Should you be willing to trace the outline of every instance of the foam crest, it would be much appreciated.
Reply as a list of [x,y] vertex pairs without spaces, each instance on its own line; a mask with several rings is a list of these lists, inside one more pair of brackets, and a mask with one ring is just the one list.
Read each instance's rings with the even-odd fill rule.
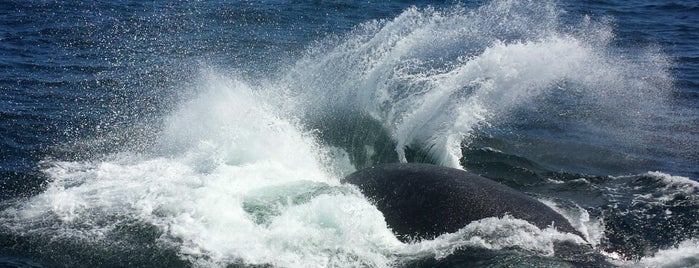
[[679,176],[675,176],[661,172],[656,171],[654,172],[648,172],[648,174],[654,177],[659,178],[667,184],[666,190],[673,187],[676,188],[680,188],[684,189],[685,193],[690,194],[695,193],[699,188],[699,182],[698,182],[687,177]]
[[655,188],[649,193],[640,193],[634,195],[634,201],[639,201],[661,205],[675,202],[678,200],[686,200],[689,204],[693,204],[699,201],[699,199],[696,194],[699,190],[699,182],[693,180],[689,178],[680,176],[675,176],[660,172],[648,172],[647,174],[657,188]]
[[[547,228],[542,230],[522,220],[509,217],[484,219],[470,224],[455,233],[443,235],[435,239],[403,244],[392,234],[381,213],[353,187],[341,184],[337,173],[352,170],[347,156],[352,148],[335,148],[318,139],[312,125],[338,119],[370,117],[387,131],[400,161],[408,161],[407,149],[423,152],[440,165],[461,168],[461,147],[478,127],[507,119],[512,111],[558,91],[605,106],[612,114],[638,111],[637,107],[649,107],[646,96],[657,93],[652,81],[629,80],[628,70],[639,67],[609,56],[606,46],[611,33],[605,28],[595,28],[572,33],[561,30],[557,8],[549,1],[494,1],[472,11],[459,6],[446,10],[410,8],[392,20],[366,22],[341,39],[322,41],[290,70],[259,85],[212,72],[203,74],[198,94],[168,115],[150,148],[137,152],[126,151],[83,162],[47,161],[44,171],[51,180],[43,193],[1,212],[1,226],[37,236],[95,241],[120,239],[119,230],[126,225],[140,231],[143,224],[158,230],[153,246],[174,245],[180,257],[198,266],[213,267],[234,264],[269,264],[280,267],[388,267],[405,259],[429,257],[442,258],[465,246],[496,250],[514,248],[549,257],[555,253],[554,244],[562,240],[583,244],[582,238]],[[368,129],[351,129],[338,138],[351,141]],[[382,151],[360,144],[358,148],[370,155]]]
[[271,264],[280,267],[338,266],[353,267],[364,265],[380,267],[389,265],[393,260],[389,252],[400,243],[387,227],[381,213],[352,187],[341,185],[337,177],[325,169],[324,150],[317,145],[311,136],[299,130],[293,123],[278,116],[265,100],[265,90],[256,90],[239,81],[208,74],[202,83],[204,90],[198,97],[185,104],[165,120],[163,132],[153,154],[118,153],[92,162],[54,162],[44,171],[53,179],[46,191],[14,209],[4,211],[3,215],[17,232],[32,232],[39,236],[62,237],[87,243],[115,239],[114,235],[121,227],[142,223],[156,227],[161,233],[155,243],[175,245],[181,257],[199,266],[225,266],[232,263]]
[[661,250],[656,253],[652,256],[642,258],[640,261],[634,262],[621,263],[621,265],[628,267],[661,267],[665,268],[678,267],[694,267],[699,264],[699,240],[695,239],[687,240],[680,243],[676,246],[672,248]]
[[545,204],[558,213],[562,215],[570,222],[573,227],[583,235],[585,240],[593,247],[597,247],[603,239],[604,233],[604,224],[602,218],[591,217],[588,211],[577,205],[564,207],[562,204],[559,204],[552,200],[543,199],[539,199],[539,201]]
[[417,258],[422,258],[426,255],[439,259],[450,255],[456,250],[466,247],[482,248],[496,250],[511,248],[517,248],[541,256],[553,256],[555,252],[554,243],[566,241],[583,245],[587,243],[578,236],[571,234],[558,232],[554,227],[546,228],[542,230],[526,221],[507,216],[487,218],[473,222],[456,232],[442,235],[432,240],[426,240],[407,245],[403,250],[403,254]]
[[[619,127],[644,116],[638,111],[651,110],[664,88],[654,83],[663,81],[664,66],[640,66],[610,52],[607,47],[613,34],[607,26],[585,19],[572,31],[563,31],[557,10],[551,2],[515,1],[494,1],[474,10],[457,7],[446,10],[410,8],[391,21],[369,21],[343,39],[321,43],[291,69],[282,83],[298,96],[300,107],[290,108],[312,125],[326,118],[336,118],[348,113],[369,115],[381,124],[392,136],[399,159],[406,163],[406,148],[426,153],[435,163],[460,169],[461,145],[469,142],[475,128],[509,120],[511,112],[524,107],[548,104],[546,100],[557,92],[577,101],[565,110],[584,105],[586,112],[573,112],[583,126],[585,117],[600,118],[615,125],[613,132],[622,132]],[[636,77],[639,66],[661,75],[660,81],[653,81]],[[564,113],[549,111],[552,118]],[[591,123],[590,128],[599,128]]]

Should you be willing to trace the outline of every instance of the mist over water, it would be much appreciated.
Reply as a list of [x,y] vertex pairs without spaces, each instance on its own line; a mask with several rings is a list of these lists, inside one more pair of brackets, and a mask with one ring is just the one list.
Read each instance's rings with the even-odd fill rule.
[[[618,247],[615,234],[605,232],[606,211],[584,210],[600,202],[622,210],[626,201],[668,208],[697,208],[697,183],[687,178],[648,172],[648,166],[662,167],[676,156],[660,157],[646,148],[656,137],[659,126],[673,113],[670,101],[673,79],[668,72],[671,59],[652,47],[623,52],[612,45],[616,35],[611,21],[585,16],[571,23],[564,10],[551,1],[492,1],[482,6],[410,7],[391,19],[368,20],[342,35],[327,37],[310,45],[293,64],[267,63],[277,72],[248,75],[249,70],[230,71],[203,63],[198,77],[184,84],[182,101],[156,119],[130,121],[105,136],[128,137],[130,145],[77,160],[47,158],[39,166],[48,179],[43,191],[35,196],[2,204],[0,232],[28,249],[43,244],[57,255],[44,258],[56,264],[71,253],[59,253],[67,245],[79,244],[88,249],[79,254],[77,267],[113,260],[135,251],[134,262],[149,264],[149,258],[176,266],[225,267],[229,265],[271,265],[277,267],[387,267],[467,256],[501,266],[514,261],[478,250],[526,255],[515,263],[565,265],[578,259],[562,257],[556,250],[558,243],[587,244],[622,265],[667,263],[667,259],[696,264],[695,225],[686,234],[669,238],[674,244],[653,244],[644,249]],[[382,214],[354,186],[343,184],[341,178],[355,170],[374,165],[395,162],[427,162],[462,169],[478,168],[468,163],[480,155],[484,158],[495,155],[530,168],[532,173],[562,172],[525,188],[570,219],[585,237],[539,228],[513,217],[487,218],[431,240],[402,243],[393,235]],[[96,136],[71,145],[76,149],[100,152],[104,137]],[[579,200],[561,196],[583,190],[591,192]],[[642,188],[647,181],[665,186],[662,191]],[[585,175],[640,174],[627,177],[593,177]],[[679,210],[668,214],[696,216],[696,212]],[[596,199],[598,195],[618,198],[605,203]],[[616,191],[625,190],[633,197],[618,197]],[[639,183],[636,193],[624,187]],[[636,217],[632,208],[623,216]]]

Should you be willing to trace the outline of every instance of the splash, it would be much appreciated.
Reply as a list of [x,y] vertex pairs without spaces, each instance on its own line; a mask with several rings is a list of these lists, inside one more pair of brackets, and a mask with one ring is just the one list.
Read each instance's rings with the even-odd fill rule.
[[661,267],[665,268],[678,267],[696,267],[699,263],[699,241],[692,239],[681,242],[677,246],[659,251],[652,256],[642,258],[640,261],[623,263],[619,264],[628,267]]
[[503,217],[492,217],[473,222],[454,233],[444,234],[432,240],[427,240],[412,244],[406,247],[404,254],[414,257],[427,254],[438,259],[444,258],[450,255],[456,250],[466,247],[482,248],[496,250],[515,248],[544,256],[553,256],[555,252],[554,243],[568,241],[579,244],[585,244],[584,240],[576,235],[558,232],[554,227],[540,229],[528,222],[507,215]]
[[435,239],[405,244],[400,242],[387,226],[382,214],[352,186],[341,184],[337,176],[327,166],[328,157],[315,140],[293,123],[280,117],[266,100],[265,94],[276,91],[252,90],[246,83],[209,74],[203,82],[205,91],[167,118],[156,149],[149,154],[119,153],[100,160],[84,162],[54,161],[44,172],[53,179],[47,189],[41,194],[24,203],[2,212],[3,226],[16,232],[67,242],[73,241],[107,248],[113,243],[129,248],[129,241],[121,236],[124,229],[131,230],[137,237],[154,226],[155,230],[148,247],[176,248],[179,257],[198,267],[224,267],[231,264],[258,265],[272,265],[276,267],[355,267],[359,266],[386,267],[420,257],[443,258],[460,248],[471,247],[490,249],[517,248],[546,257],[554,253],[553,244],[559,241],[584,242],[574,235],[560,233],[553,229],[541,230],[525,221],[508,217],[486,219],[470,224],[454,234],[446,234]]
[[225,266],[230,263],[267,264],[282,267],[387,265],[392,259],[385,251],[399,244],[383,220],[383,215],[354,189],[340,184],[338,178],[326,166],[324,152],[309,134],[300,131],[294,123],[279,116],[265,99],[265,92],[253,90],[243,82],[209,74],[202,83],[205,91],[167,118],[159,140],[151,154],[141,155],[125,152],[95,162],[53,162],[45,172],[53,179],[47,190],[20,207],[3,212],[9,227],[20,233],[29,231],[40,236],[59,237],[93,244],[112,240],[117,232],[125,226],[139,231],[138,222],[157,227],[156,244],[175,244],[181,258],[202,267]]
[[[637,65],[615,56],[606,49],[612,35],[607,26],[584,21],[567,31],[560,21],[561,11],[548,1],[495,1],[473,10],[458,6],[446,10],[410,8],[392,20],[371,21],[357,27],[345,37],[321,42],[284,73],[255,84],[229,75],[205,74],[198,94],[165,117],[154,142],[145,150],[121,152],[86,161],[47,161],[44,172],[51,180],[44,192],[2,212],[3,226],[21,234],[94,243],[118,240],[125,226],[141,234],[153,226],[152,245],[176,248],[178,257],[195,265],[207,267],[234,264],[268,264],[281,267],[387,267],[416,256],[445,257],[460,248],[472,247],[496,250],[518,248],[536,255],[549,256],[554,253],[554,241],[582,241],[551,229],[541,230],[521,220],[509,218],[488,219],[468,225],[457,233],[443,235],[434,240],[403,244],[395,238],[379,211],[354,188],[340,182],[341,175],[358,166],[354,151],[366,152],[367,165],[384,151],[376,144],[391,145],[397,161],[410,161],[408,151],[418,151],[440,165],[461,168],[462,145],[469,143],[476,128],[510,120],[511,113],[560,93],[574,96],[566,100],[586,105],[594,118],[606,115],[635,114],[656,106],[651,96],[663,95],[656,82],[634,79]],[[324,138],[314,126],[343,121],[347,118],[360,118],[379,128],[355,128],[339,134],[347,142],[335,144]],[[376,136],[373,144],[359,138],[369,130],[387,133],[388,138]],[[663,71],[663,66],[649,66]]]
[[[537,111],[542,117],[551,119],[566,114],[600,132],[614,132],[619,140],[628,139],[635,121],[652,115],[654,107],[658,107],[666,88],[657,84],[668,83],[664,65],[644,66],[628,61],[608,50],[612,32],[605,24],[591,22],[588,17],[575,29],[566,31],[560,21],[561,11],[548,2],[520,1],[496,1],[472,11],[460,7],[444,10],[410,8],[393,20],[367,22],[344,39],[320,45],[292,68],[284,83],[301,98],[303,107],[290,108],[311,122],[348,113],[369,115],[382,124],[395,142],[395,150],[400,161],[407,162],[406,148],[426,153],[432,162],[460,169],[461,146],[470,143],[475,128],[511,121],[513,112],[548,104],[553,110]],[[636,69],[640,67],[660,75],[650,82],[639,77]],[[568,96],[562,101],[575,102],[556,107],[551,102],[560,102],[556,94]],[[601,121],[616,125],[613,130],[601,126]]]

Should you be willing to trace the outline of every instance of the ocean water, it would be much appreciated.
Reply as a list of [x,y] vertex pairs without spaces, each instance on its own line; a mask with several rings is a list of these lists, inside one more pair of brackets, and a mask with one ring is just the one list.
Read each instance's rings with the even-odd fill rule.
[[[691,1],[548,0],[540,1],[155,1],[0,1],[0,267],[604,267],[699,267],[699,4]],[[424,162],[468,170],[525,192],[563,214],[583,236],[541,228],[510,216],[483,219],[433,239],[403,243],[396,238],[373,203],[341,179],[357,169],[393,162]]]

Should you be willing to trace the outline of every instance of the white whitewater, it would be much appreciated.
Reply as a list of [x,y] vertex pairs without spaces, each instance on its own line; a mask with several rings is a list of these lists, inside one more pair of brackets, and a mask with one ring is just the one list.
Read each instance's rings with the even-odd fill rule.
[[[406,146],[426,152],[435,163],[460,169],[461,145],[467,143],[475,128],[507,120],[510,113],[519,108],[545,103],[551,95],[562,94],[575,99],[577,108],[584,109],[588,116],[595,119],[588,122],[578,117],[579,124],[601,124],[600,117],[614,125],[613,132],[603,128],[596,130],[620,141],[636,140],[637,124],[659,112],[671,80],[666,72],[666,64],[658,53],[649,55],[660,59],[631,62],[607,49],[613,34],[606,25],[591,22],[588,17],[573,31],[563,31],[559,21],[560,11],[550,2],[512,1],[495,1],[476,10],[467,10],[457,7],[448,11],[411,8],[393,20],[371,22],[359,27],[346,38],[318,46],[293,68],[284,82],[302,100],[292,109],[305,118],[330,116],[337,111],[368,114],[383,124],[397,144],[395,150],[404,162]],[[638,71],[654,73],[654,79],[646,79]],[[549,111],[544,117],[563,114],[568,111]]]
[[[584,20],[576,31],[566,33],[560,29],[559,12],[553,4],[524,1],[496,1],[474,11],[456,7],[450,11],[410,8],[393,20],[367,22],[342,39],[326,41],[309,50],[308,55],[279,77],[253,84],[239,77],[213,72],[202,74],[199,93],[166,117],[157,140],[145,153],[123,152],[84,162],[48,161],[45,173],[52,179],[46,191],[1,213],[9,229],[36,235],[90,241],[112,238],[108,235],[121,224],[137,221],[155,226],[163,233],[157,242],[176,246],[181,257],[203,267],[224,266],[229,263],[270,264],[280,267],[388,267],[403,259],[413,259],[428,256],[441,258],[464,246],[499,249],[516,247],[539,255],[552,256],[554,241],[584,242],[581,238],[549,229],[541,230],[526,222],[509,217],[484,219],[433,240],[403,244],[390,232],[380,212],[353,187],[340,183],[340,178],[353,168],[343,149],[324,146],[303,122],[337,113],[364,113],[381,123],[396,142],[396,152],[404,162],[406,146],[427,152],[436,163],[460,169],[461,146],[478,126],[505,119],[510,111],[559,90],[578,97],[612,113],[629,113],[642,107],[656,107],[648,95],[662,96],[662,89],[647,81],[630,78],[637,67],[606,51],[611,32],[603,26]],[[649,67],[662,73],[663,63],[659,62]]]
[[[340,183],[339,176],[331,171],[328,156],[309,134],[303,132],[293,123],[280,117],[264,95],[274,91],[256,91],[241,82],[209,74],[203,83],[207,89],[168,118],[155,154],[151,155],[138,155],[125,152],[95,162],[54,162],[45,172],[54,178],[47,190],[16,209],[3,212],[6,217],[13,217],[9,224],[17,231],[94,243],[108,239],[111,232],[120,225],[135,220],[155,225],[163,232],[159,243],[176,244],[181,256],[202,267],[223,266],[229,263],[270,264],[281,267],[387,267],[402,259],[412,259],[425,256],[445,257],[458,247],[473,246],[491,249],[519,247],[537,254],[552,255],[554,241],[567,240],[583,242],[573,235],[559,233],[552,229],[541,230],[526,222],[508,217],[488,219],[468,225],[459,232],[414,244],[404,244],[398,241],[386,224],[381,213],[352,187]],[[39,224],[46,220],[56,221],[48,227]]]

